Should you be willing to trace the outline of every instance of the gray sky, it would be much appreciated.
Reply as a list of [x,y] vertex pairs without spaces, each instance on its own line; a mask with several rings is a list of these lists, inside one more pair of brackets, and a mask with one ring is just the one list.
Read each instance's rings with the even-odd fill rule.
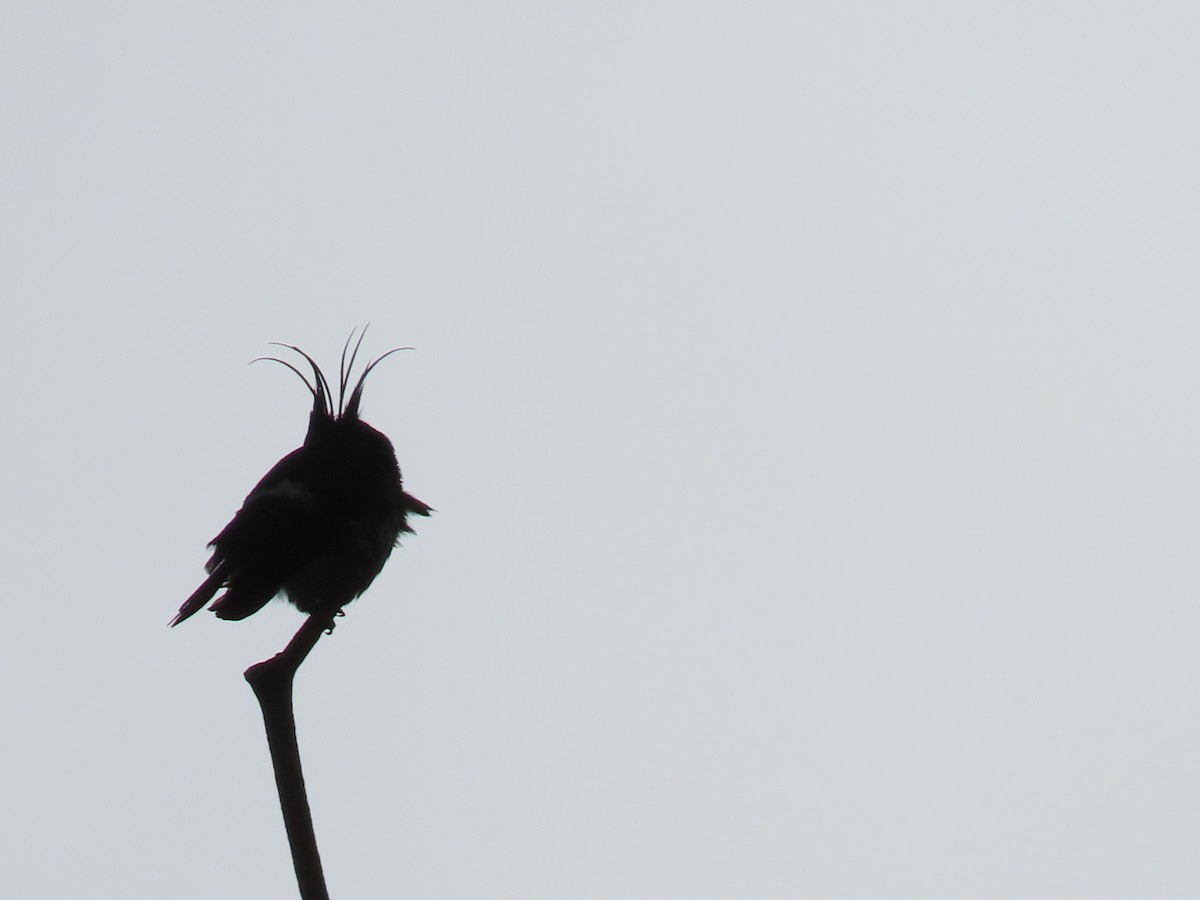
[[371,321],[367,352],[413,343],[372,375],[363,414],[394,439],[410,491],[438,508],[300,673],[297,702],[302,750],[331,892],[338,898],[629,900],[633,898],[1179,898],[1200,893],[1196,759],[1200,321],[1196,266],[1198,13],[1186,4],[670,4],[8,3],[0,35],[3,376],[8,389],[4,492],[8,617],[0,668],[5,723],[0,846],[7,896],[288,899],[296,893],[257,708],[240,672],[280,648],[302,621],[280,604],[239,625],[201,616],[172,632],[164,624],[201,579],[205,547],[266,468],[303,438],[308,395],[289,372],[245,365],[274,339],[296,342],[332,366],[350,328]]

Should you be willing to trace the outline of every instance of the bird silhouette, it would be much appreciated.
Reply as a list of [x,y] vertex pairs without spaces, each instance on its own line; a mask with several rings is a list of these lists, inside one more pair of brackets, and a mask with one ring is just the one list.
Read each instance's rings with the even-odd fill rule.
[[271,342],[299,354],[313,370],[312,384],[295,365],[277,357],[258,358],[282,364],[298,375],[314,397],[304,444],[281,459],[253,488],[234,517],[208,546],[214,551],[206,566],[208,576],[169,623],[173,627],[196,613],[224,589],[210,608],[220,619],[241,620],[255,613],[280,594],[304,613],[334,613],[368,589],[385,564],[402,533],[410,532],[408,514],[428,516],[433,508],[402,490],[402,478],[391,441],[383,434],[361,420],[359,413],[365,379],[382,360],[406,347],[395,348],[368,362],[347,398],[346,392],[365,331],[365,327],[346,362],[354,331],[344,346],[339,367],[338,403],[335,409],[329,383],[314,359],[294,345]]

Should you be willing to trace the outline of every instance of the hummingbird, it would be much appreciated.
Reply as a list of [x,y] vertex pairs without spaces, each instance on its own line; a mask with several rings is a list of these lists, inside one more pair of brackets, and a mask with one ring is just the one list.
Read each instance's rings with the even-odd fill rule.
[[341,351],[336,408],[328,380],[313,358],[294,344],[270,343],[295,352],[312,368],[312,382],[295,364],[271,355],[252,360],[278,362],[300,377],[314,400],[303,445],[281,458],[253,488],[234,517],[208,545],[213,552],[205,567],[208,575],[168,625],[173,627],[195,614],[223,590],[209,608],[221,619],[241,620],[257,612],[279,594],[305,613],[333,614],[366,591],[382,569],[402,534],[411,532],[408,515],[429,516],[433,508],[403,490],[402,477],[390,439],[361,419],[360,408],[365,380],[381,361],[407,347],[396,347],[367,363],[347,397],[347,390],[366,328],[350,353],[353,331]]

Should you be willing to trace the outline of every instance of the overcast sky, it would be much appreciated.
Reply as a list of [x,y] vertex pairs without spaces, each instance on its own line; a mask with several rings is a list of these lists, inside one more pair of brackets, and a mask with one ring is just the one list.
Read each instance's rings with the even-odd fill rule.
[[296,890],[257,706],[240,673],[282,647],[302,619],[281,603],[240,624],[201,615],[172,631],[165,624],[202,578],[206,546],[260,476],[303,438],[309,398],[291,372],[245,364],[276,340],[295,342],[332,367],[350,328],[371,321],[364,353],[415,344],[378,367],[367,386],[363,416],[394,439],[409,491],[437,508],[299,673],[296,712],[316,826],[333,897],[443,900],[1038,899],[1197,896],[1200,597],[1200,303],[1196,247],[1200,12],[1187,3],[259,3],[15,3],[0,15],[0,295],[3,299],[5,624],[0,655],[0,858],[6,897],[293,898]]

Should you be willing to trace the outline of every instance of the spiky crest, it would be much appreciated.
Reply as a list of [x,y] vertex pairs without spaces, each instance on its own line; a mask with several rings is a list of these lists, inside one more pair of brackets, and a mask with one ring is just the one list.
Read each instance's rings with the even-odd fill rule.
[[[296,345],[275,341],[269,343],[294,351],[303,357],[313,371],[312,382],[292,363],[274,356],[257,357],[250,362],[274,361],[288,368],[300,378],[313,397],[313,413],[333,421],[347,417],[357,420],[366,378],[377,365],[389,356],[402,350],[413,350],[408,346],[393,348],[367,363],[356,383],[347,401],[346,390],[349,385],[356,359],[369,323],[360,331],[355,327],[344,345],[339,364],[339,381],[338,404],[335,412],[331,389],[324,373],[312,357]],[[356,332],[359,334],[352,352],[349,348]],[[346,357],[349,351],[349,362]]]

